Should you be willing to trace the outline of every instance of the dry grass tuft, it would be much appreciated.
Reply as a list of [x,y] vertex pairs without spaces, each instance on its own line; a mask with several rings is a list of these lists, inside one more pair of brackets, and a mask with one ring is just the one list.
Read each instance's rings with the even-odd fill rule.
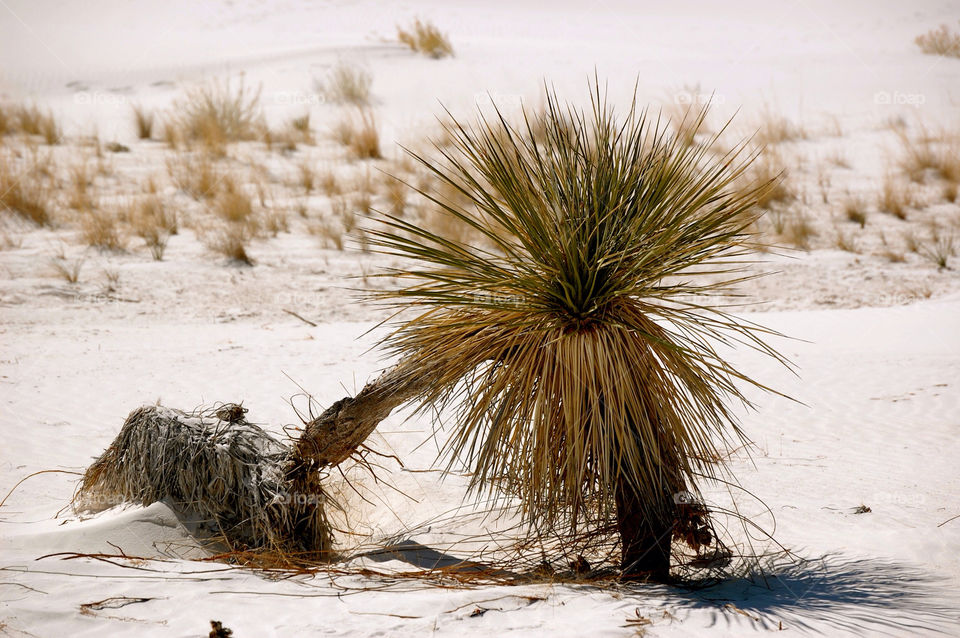
[[158,261],[162,260],[170,236],[178,233],[178,225],[176,213],[167,209],[159,197],[155,195],[147,195],[136,202],[131,208],[129,214],[131,226],[135,234],[144,240],[154,259]]
[[926,33],[916,37],[915,42],[925,54],[936,55],[960,58],[960,33],[952,31],[947,24],[941,24],[939,28],[930,30]]
[[845,218],[849,221],[856,223],[862,228],[864,228],[867,220],[867,204],[863,197],[855,196],[850,196],[845,201],[843,207]]
[[238,87],[233,87],[230,81],[214,82],[190,89],[182,99],[175,103],[166,125],[168,130],[172,128],[172,139],[198,144],[219,156],[225,153],[226,145],[233,142],[253,140],[259,136],[264,127],[260,99],[260,89],[249,89],[241,79]]
[[224,178],[222,173],[217,167],[210,156],[205,153],[177,153],[167,159],[167,170],[173,184],[181,190],[197,200],[212,198],[216,195]]
[[373,113],[368,110],[361,110],[358,114],[343,117],[333,129],[333,137],[340,143],[348,148],[352,157],[356,159],[378,159],[382,158],[379,142],[379,135]]
[[398,178],[391,175],[385,175],[382,187],[382,191],[387,205],[387,212],[396,217],[403,217],[405,214],[407,193],[409,188],[405,183]]
[[154,112],[138,104],[134,104],[132,108],[134,123],[138,139],[152,139],[155,118]]
[[372,77],[370,73],[361,67],[340,60],[329,72],[324,80],[315,80],[315,90],[331,102],[341,104],[352,104],[358,106],[367,106],[370,102],[370,94],[372,83]]
[[877,206],[880,211],[888,213],[901,220],[907,220],[908,209],[917,206],[917,198],[915,192],[907,185],[898,180],[895,176],[888,174],[884,180],[877,201]]
[[811,245],[811,239],[817,235],[816,231],[806,215],[800,214],[788,221],[785,225],[782,239],[788,244],[800,250],[809,250]]
[[454,52],[451,44],[446,36],[433,24],[416,19],[412,25],[407,29],[397,26],[397,39],[414,51],[435,59],[452,56]]
[[248,254],[246,246],[251,237],[245,224],[226,224],[213,233],[206,241],[208,247],[235,262],[247,265],[253,265],[254,261]]
[[956,256],[956,247],[955,237],[951,234],[944,234],[932,230],[929,240],[921,244],[918,248],[918,254],[932,263],[942,270],[949,269],[949,264],[950,258]]
[[308,194],[312,192],[316,186],[317,178],[316,174],[309,160],[305,158],[298,166],[298,185]]
[[122,251],[125,247],[124,237],[120,227],[118,211],[108,210],[97,206],[93,206],[81,212],[81,236],[84,242],[90,246],[103,250]]
[[849,233],[838,227],[835,230],[835,247],[840,250],[853,253],[859,253],[860,250],[855,238]]
[[47,226],[52,223],[51,200],[50,190],[36,174],[38,168],[35,163],[33,170],[18,165],[13,158],[4,153],[0,157],[0,208],[11,212],[40,226]]
[[75,284],[79,282],[79,277],[85,260],[82,256],[71,260],[67,259],[62,249],[59,253],[49,261],[55,275],[63,279],[68,283]]
[[775,114],[768,110],[762,114],[760,124],[754,138],[755,142],[763,146],[771,145],[803,139],[807,139],[809,133],[800,125],[795,124],[785,117]]
[[12,110],[17,129],[24,134],[42,137],[47,145],[56,145],[62,138],[62,130],[51,110],[42,110],[36,105],[19,105]]

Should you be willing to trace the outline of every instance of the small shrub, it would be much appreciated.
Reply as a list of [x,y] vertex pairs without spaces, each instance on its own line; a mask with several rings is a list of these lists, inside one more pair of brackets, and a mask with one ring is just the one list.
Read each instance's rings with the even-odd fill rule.
[[119,225],[118,216],[115,211],[105,210],[99,207],[92,207],[82,212],[81,221],[81,235],[84,242],[90,246],[105,250],[120,251],[124,249],[125,243]]
[[414,51],[435,59],[453,55],[453,48],[446,36],[434,24],[416,19],[412,25],[407,29],[397,26],[397,39]]
[[51,198],[48,187],[39,179],[24,168],[17,166],[11,158],[4,154],[0,156],[0,208],[10,211],[21,217],[41,226],[49,226],[52,222],[52,215],[50,207]]
[[220,230],[208,244],[210,248],[235,262],[247,265],[253,265],[254,262],[247,252],[246,245],[250,237],[242,224],[228,224]]
[[81,270],[85,260],[81,257],[71,260],[67,259],[61,250],[61,253],[50,260],[50,263],[56,276],[64,279],[67,283],[74,284],[78,283]]
[[364,110],[360,112],[358,116],[348,116],[341,119],[333,130],[334,138],[348,148],[352,157],[356,159],[377,159],[382,158],[379,142],[379,134],[376,126],[376,122],[372,112]]
[[208,150],[223,155],[227,143],[257,139],[263,128],[263,118],[260,103],[260,89],[248,89],[242,79],[235,89],[228,80],[221,83],[214,82],[191,89],[176,103],[167,125],[174,128],[176,137],[187,142],[198,143]]
[[369,72],[355,65],[339,61],[329,72],[324,80],[315,82],[315,89],[329,101],[340,104],[350,104],[358,106],[365,106],[369,104],[372,81],[372,77]]
[[167,170],[172,182],[176,187],[197,200],[212,198],[216,195],[224,178],[208,154],[201,153],[179,153],[167,159]]
[[132,107],[134,123],[138,139],[151,139],[153,134],[153,130],[155,119],[154,112],[138,104],[134,104]]
[[917,201],[914,192],[906,185],[897,180],[894,176],[888,174],[884,180],[878,198],[878,209],[902,220],[907,220],[907,210],[917,205]]
[[844,213],[847,220],[858,224],[861,228],[865,227],[867,216],[867,205],[863,198],[855,196],[850,196],[844,203]]
[[915,42],[925,54],[936,55],[960,58],[960,33],[952,31],[947,24],[941,24],[939,28],[930,30],[926,33],[916,37]]

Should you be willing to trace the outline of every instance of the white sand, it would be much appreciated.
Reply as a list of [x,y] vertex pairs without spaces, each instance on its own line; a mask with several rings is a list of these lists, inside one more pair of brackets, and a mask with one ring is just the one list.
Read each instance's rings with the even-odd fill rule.
[[[181,560],[201,552],[165,505],[111,510],[81,522],[68,510],[75,475],[50,473],[23,482],[0,510],[0,634],[19,636],[89,635],[204,636],[216,618],[241,637],[323,635],[632,636],[627,617],[644,616],[650,636],[739,636],[775,630],[828,635],[960,635],[960,518],[960,469],[960,276],[914,255],[895,265],[876,255],[883,237],[960,218],[957,204],[938,203],[913,212],[908,223],[873,212],[860,255],[830,249],[837,206],[809,201],[807,211],[822,232],[812,251],[771,258],[767,269],[782,270],[748,289],[762,303],[749,317],[797,339],[775,343],[797,365],[798,377],[746,351],[729,354],[749,372],[803,403],[758,395],[759,411],[743,414],[744,430],[757,443],[752,459],[733,457],[733,472],[776,516],[776,540],[811,563],[774,566],[767,585],[737,580],[699,593],[652,587],[621,591],[567,586],[487,587],[462,591],[407,584],[384,591],[361,577],[272,579],[222,564]],[[134,142],[129,103],[165,106],[189,83],[212,73],[245,73],[248,83],[263,83],[266,113],[274,122],[309,107],[319,128],[334,120],[338,107],[310,102],[312,81],[339,58],[363,61],[371,72],[384,139],[414,139],[438,111],[438,100],[463,113],[487,92],[507,103],[519,96],[534,102],[540,80],[547,77],[564,97],[580,100],[593,67],[610,80],[613,101],[628,95],[637,77],[641,99],[669,100],[685,84],[716,92],[720,115],[742,106],[746,119],[768,107],[811,127],[811,138],[786,144],[798,185],[812,189],[820,159],[840,148],[852,167],[833,169],[833,194],[874,190],[897,138],[883,126],[891,117],[929,123],[960,122],[960,60],[921,55],[914,36],[960,15],[958,3],[733,2],[705,7],[698,3],[491,3],[255,2],[40,2],[5,0],[0,6],[0,94],[54,107],[72,136],[91,132],[132,145],[133,153],[113,158],[118,170],[162,171],[164,158],[156,143]],[[129,411],[154,401],[185,409],[217,401],[244,401],[252,419],[274,429],[298,421],[287,400],[305,387],[323,406],[358,388],[385,364],[370,349],[379,312],[352,302],[347,289],[365,284],[346,277],[376,271],[386,260],[360,253],[323,250],[302,229],[251,245],[255,268],[225,265],[188,231],[172,238],[164,262],[155,262],[138,246],[125,255],[83,251],[73,229],[37,230],[9,225],[22,243],[0,255],[0,498],[28,473],[51,469],[79,472],[112,440]],[[397,471],[390,477],[419,502],[393,495],[361,512],[376,538],[395,534],[459,503],[463,480]],[[376,444],[399,455],[410,469],[431,466],[430,421],[399,413],[385,421]],[[458,55],[439,62],[413,55],[391,42],[395,23],[425,16],[448,32]],[[73,287],[51,276],[47,262],[61,240],[69,257],[86,256],[80,282]],[[37,558],[53,552],[98,552],[165,558],[148,562]],[[151,599],[118,608],[82,611],[81,605],[119,596]],[[923,97],[921,107],[883,103],[882,94]],[[772,521],[753,500],[743,503],[768,528]],[[120,273],[118,289],[105,291],[105,270]],[[843,136],[827,134],[832,114],[841,120]],[[283,311],[292,309],[320,325],[312,328]],[[429,545],[444,530],[412,536]]]

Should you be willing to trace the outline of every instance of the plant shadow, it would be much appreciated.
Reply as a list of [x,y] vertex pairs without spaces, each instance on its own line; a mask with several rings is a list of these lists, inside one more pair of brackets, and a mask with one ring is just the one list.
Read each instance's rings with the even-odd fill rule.
[[687,597],[672,600],[684,609],[704,609],[712,611],[714,623],[749,624],[766,630],[789,629],[821,633],[826,630],[843,630],[860,635],[937,633],[950,634],[960,625],[960,613],[944,599],[945,579],[914,566],[896,561],[873,558],[849,558],[836,555],[828,555],[818,559],[802,559],[780,564],[766,566],[762,575],[725,581]]

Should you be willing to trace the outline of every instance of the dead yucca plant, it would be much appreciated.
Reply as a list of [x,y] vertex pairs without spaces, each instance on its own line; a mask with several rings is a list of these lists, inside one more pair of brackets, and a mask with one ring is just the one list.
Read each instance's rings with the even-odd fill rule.
[[154,112],[139,104],[135,104],[131,106],[134,122],[134,124],[138,139],[152,139],[155,118]]
[[434,24],[416,19],[411,26],[407,28],[397,27],[397,36],[399,41],[408,46],[411,50],[436,59],[452,56],[454,52],[451,44],[446,36]]
[[[748,230],[758,217],[757,201],[771,183],[744,189],[735,184],[752,158],[742,146],[716,156],[708,151],[715,137],[692,147],[634,105],[618,120],[596,86],[589,112],[563,105],[549,92],[541,121],[512,128],[496,116],[475,125],[449,124],[453,149],[438,149],[442,163],[416,156],[439,180],[463,192],[469,203],[457,206],[427,191],[421,194],[481,239],[463,243],[391,214],[367,234],[374,250],[411,260],[410,265],[388,272],[410,285],[370,295],[406,312],[384,343],[408,378],[425,380],[415,397],[423,412],[453,415],[452,433],[444,448],[452,467],[462,462],[471,469],[471,490],[522,510],[533,534],[556,534],[569,541],[585,534],[615,534],[620,538],[623,578],[669,579],[672,538],[704,551],[720,546],[697,496],[697,483],[719,475],[725,447],[744,441],[728,399],[749,405],[744,388],[761,385],[725,361],[716,344],[737,341],[784,361],[761,340],[768,331],[726,313],[710,299],[730,289],[753,240]],[[698,277],[719,260],[726,278]],[[534,126],[547,131],[541,142],[531,141]]]
[[372,84],[372,75],[362,67],[340,60],[327,74],[324,79],[315,81],[315,90],[331,102],[341,104],[350,104],[358,106],[367,106],[370,101],[370,92]]
[[941,24],[939,28],[931,30],[915,38],[915,42],[925,54],[946,56],[960,58],[960,33],[954,31],[946,24]]

